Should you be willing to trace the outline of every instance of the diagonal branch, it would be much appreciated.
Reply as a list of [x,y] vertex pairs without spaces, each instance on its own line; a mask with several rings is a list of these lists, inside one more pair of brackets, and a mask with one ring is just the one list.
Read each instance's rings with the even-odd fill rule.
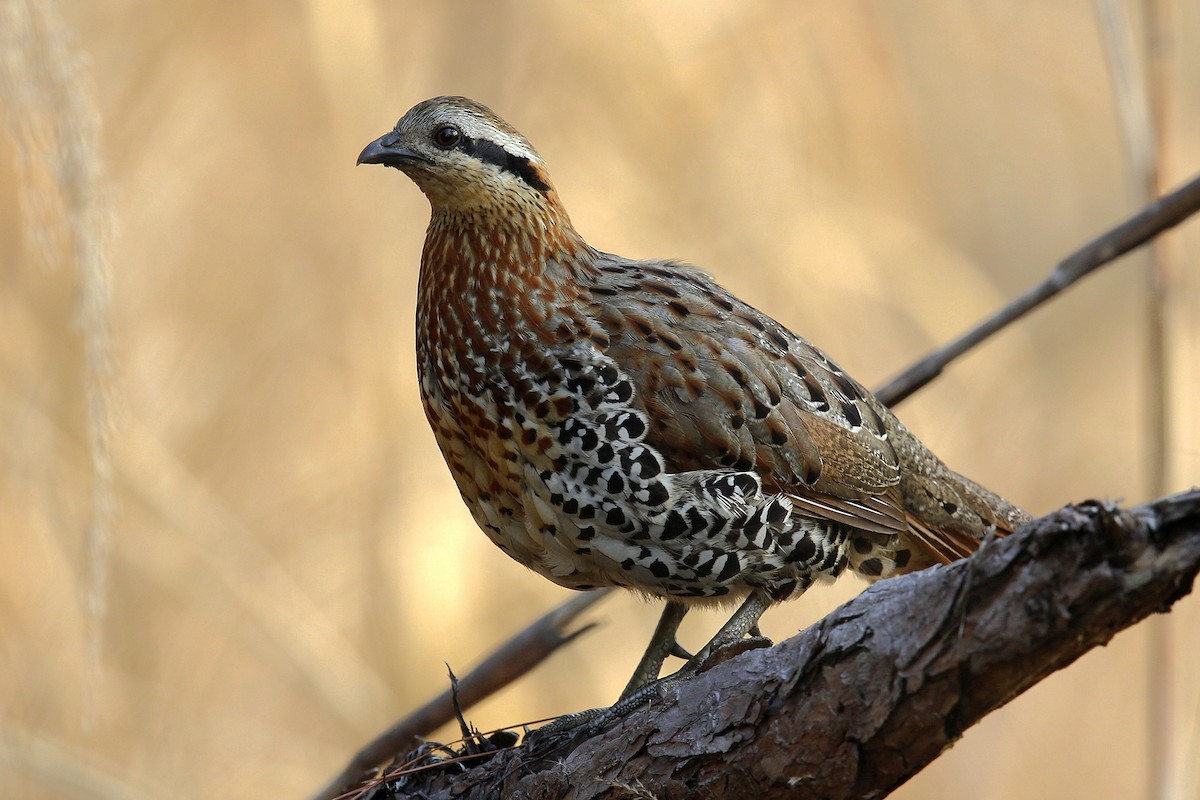
[[876,391],[876,395],[885,405],[894,406],[938,376],[949,363],[1061,292],[1099,267],[1144,244],[1200,210],[1200,175],[1185,185],[1149,204],[1138,213],[1076,251],[1059,263],[1044,281],[1014,300],[958,339],[931,353]]
[[1195,490],[1128,511],[1094,501],[1069,507],[1032,522],[1005,539],[991,541],[970,559],[878,583],[815,625],[777,647],[742,654],[665,693],[660,701],[585,737],[560,736],[499,753],[473,768],[439,766],[377,788],[374,799],[406,796],[472,798],[517,796],[534,800],[570,795],[577,798],[681,797],[830,798],[882,797],[915,774],[985,715],[1149,614],[1163,612],[1189,592],[1200,567],[1200,491]]

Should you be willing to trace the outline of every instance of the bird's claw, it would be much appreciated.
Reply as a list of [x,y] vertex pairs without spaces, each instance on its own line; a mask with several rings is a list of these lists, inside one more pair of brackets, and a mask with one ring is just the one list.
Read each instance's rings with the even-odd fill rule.
[[671,655],[686,661],[694,658],[693,654],[688,651],[680,645],[676,639],[673,643],[669,653]]
[[716,648],[702,661],[694,666],[694,674],[702,673],[730,659],[749,651],[773,646],[772,640],[764,636],[756,635],[722,644]]

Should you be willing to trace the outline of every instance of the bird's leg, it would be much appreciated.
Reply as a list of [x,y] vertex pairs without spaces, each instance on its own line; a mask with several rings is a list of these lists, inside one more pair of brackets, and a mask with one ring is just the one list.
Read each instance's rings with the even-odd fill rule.
[[756,631],[758,621],[770,604],[769,598],[760,589],[752,592],[711,640],[698,652],[678,672],[663,680],[677,679],[676,682],[699,673],[719,651],[741,641],[748,632]]
[[590,734],[657,697],[662,692],[701,672],[719,652],[741,641],[749,631],[755,628],[759,619],[771,602],[766,594],[757,590],[749,596],[712,639],[678,671],[667,676],[640,684],[636,683],[645,673],[656,674],[666,656],[675,648],[674,634],[687,610],[683,604],[668,602],[646,653],[618,702],[606,709],[599,708],[562,716],[535,732],[542,737],[575,730],[585,730]]
[[646,650],[620,697],[624,699],[645,685],[658,678],[663,663],[667,656],[676,653],[679,648],[676,638],[676,634],[681,622],[689,609],[686,605],[673,601],[668,601]]
[[[585,718],[578,719],[570,723],[570,727],[585,723],[592,729],[598,729],[612,720],[621,717],[658,696],[662,692],[701,672],[719,652],[741,641],[756,624],[770,603],[768,596],[760,590],[753,591],[712,639],[679,670],[672,674],[649,682],[631,691],[628,687],[617,703],[607,710],[593,711]],[[669,602],[659,626],[660,630],[671,624],[668,618],[674,613],[669,608],[673,604]],[[673,623],[671,640],[678,624],[677,620]],[[659,630],[656,630],[652,645],[659,637]],[[643,658],[643,664],[649,660],[650,651]],[[659,642],[659,649],[665,646]],[[661,666],[662,656],[658,660]]]

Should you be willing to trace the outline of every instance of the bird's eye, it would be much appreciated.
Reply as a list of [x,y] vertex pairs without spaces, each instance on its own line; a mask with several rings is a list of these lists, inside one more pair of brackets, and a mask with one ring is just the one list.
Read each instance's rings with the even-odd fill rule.
[[439,147],[445,149],[449,149],[455,146],[459,142],[462,137],[461,131],[456,127],[447,125],[437,130],[433,135],[433,142]]

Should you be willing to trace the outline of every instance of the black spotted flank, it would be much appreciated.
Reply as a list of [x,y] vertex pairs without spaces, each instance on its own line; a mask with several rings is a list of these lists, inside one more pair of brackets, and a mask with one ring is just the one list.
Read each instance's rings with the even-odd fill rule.
[[515,175],[537,191],[544,193],[550,189],[550,185],[545,181],[536,167],[525,157],[510,153],[501,146],[491,141],[463,136],[458,145],[458,149],[485,162],[498,166],[503,170]]
[[729,481],[734,488],[743,495],[751,495],[755,493],[759,490],[759,483],[751,474],[740,473],[730,476]]
[[611,403],[621,404],[625,404],[632,398],[634,393],[632,384],[627,380],[623,380],[611,386],[610,390],[604,395],[604,400]]
[[716,576],[716,580],[720,582],[729,581],[741,571],[741,564],[737,554],[729,553],[724,556],[725,562]]
[[593,377],[586,375],[575,375],[567,380],[566,385],[568,390],[577,395],[588,395],[596,385],[596,381]]
[[882,561],[878,558],[869,558],[864,560],[859,564],[858,569],[862,574],[869,576],[881,576],[883,569]]
[[637,499],[642,502],[655,507],[663,505],[670,497],[669,491],[663,483],[656,481],[648,484],[643,491],[637,493]]
[[688,526],[687,522],[682,514],[676,510],[672,510],[668,514],[662,530],[661,538],[664,540],[670,540],[688,532]]
[[610,440],[638,440],[647,433],[647,427],[645,421],[636,414],[628,412],[623,412],[610,416],[600,418],[605,434]]

